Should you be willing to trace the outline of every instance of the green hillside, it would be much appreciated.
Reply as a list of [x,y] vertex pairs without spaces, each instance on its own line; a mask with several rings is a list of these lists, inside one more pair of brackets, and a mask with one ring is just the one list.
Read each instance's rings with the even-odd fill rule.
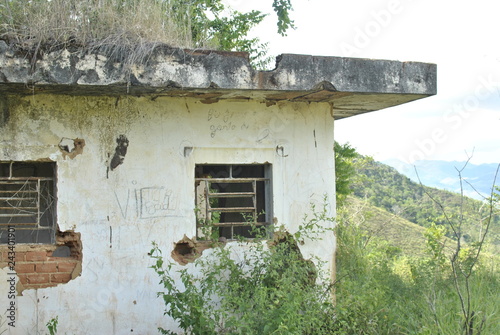
[[[409,244],[408,240],[419,235],[408,232],[418,227],[408,225],[412,223],[420,227],[420,236],[425,228],[435,225],[447,228],[446,236],[456,240],[459,235],[465,243],[472,243],[478,241],[486,225],[490,209],[486,202],[464,197],[459,194],[424,186],[414,182],[391,167],[359,155],[357,159],[363,164],[356,164],[356,182],[351,184],[352,193],[357,202],[363,201],[372,207],[366,208],[371,215],[365,216],[374,229],[387,233],[382,236],[392,237],[401,245]],[[500,251],[500,217],[496,214],[491,220],[488,242],[492,251]]]
[[347,211],[358,217],[358,224],[361,229],[366,232],[368,238],[375,238],[386,241],[392,246],[400,250],[403,254],[410,255],[423,255],[426,245],[425,232],[425,228],[422,227],[403,218],[378,207],[373,206],[359,198],[355,197],[350,197],[346,204]]
[[[337,239],[336,268],[336,315],[342,334],[399,335],[417,334],[421,335],[442,334],[472,335],[487,334],[500,334],[500,276],[499,239],[500,225],[498,216],[490,215],[490,209],[499,211],[499,203],[494,206],[453,193],[423,186],[398,173],[395,169],[357,154],[348,146],[338,146],[336,152],[337,181],[341,181],[337,191],[338,206],[336,235]],[[485,244],[475,243],[483,236],[487,227],[491,227]]]

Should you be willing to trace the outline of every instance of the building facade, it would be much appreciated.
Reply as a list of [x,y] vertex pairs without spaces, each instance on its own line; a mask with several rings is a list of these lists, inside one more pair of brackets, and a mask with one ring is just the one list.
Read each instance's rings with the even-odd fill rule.
[[[61,334],[155,334],[158,326],[175,329],[175,323],[163,315],[164,304],[155,296],[160,287],[148,253],[154,240],[179,268],[192,266],[192,256],[203,257],[196,244],[208,238],[206,226],[227,246],[239,251],[238,235],[251,240],[250,222],[263,229],[282,226],[289,232],[296,232],[305,214],[311,214],[311,205],[325,206],[330,216],[335,217],[334,120],[419,99],[436,93],[436,66],[431,64],[293,55],[282,55],[274,71],[254,71],[244,54],[158,48],[146,64],[124,64],[105,55],[62,50],[47,54],[34,65],[2,44],[0,50],[0,287],[2,316],[0,330],[10,334],[46,333],[46,323],[57,315]],[[335,236],[331,230],[325,230],[321,240],[306,241],[300,248],[304,258],[318,257],[330,272],[334,273]],[[324,228],[333,228],[333,221],[324,221]]]

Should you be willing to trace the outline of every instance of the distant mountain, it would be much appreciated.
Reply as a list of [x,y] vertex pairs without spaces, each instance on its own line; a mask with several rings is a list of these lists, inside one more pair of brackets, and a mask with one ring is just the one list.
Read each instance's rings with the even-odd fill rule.
[[[427,160],[416,161],[413,165],[396,159],[384,161],[383,163],[392,167],[415,182],[419,182],[419,178],[423,185],[433,187],[458,193],[461,191],[460,181],[457,169],[459,170],[463,169],[462,176],[465,180],[462,184],[465,195],[475,199],[482,200],[484,196],[490,196],[491,190],[498,164],[485,164],[477,165],[465,162],[451,161]],[[500,185],[500,176],[497,177],[496,185]]]

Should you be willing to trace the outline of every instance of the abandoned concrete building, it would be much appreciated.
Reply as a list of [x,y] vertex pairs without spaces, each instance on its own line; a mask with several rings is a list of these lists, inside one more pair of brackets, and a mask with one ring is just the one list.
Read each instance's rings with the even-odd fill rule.
[[[158,47],[144,63],[125,63],[108,55],[63,49],[47,53],[35,60],[19,53],[0,41],[0,322],[0,334],[46,334],[46,322],[58,315],[60,334],[155,334],[158,326],[175,328],[175,323],[163,315],[164,303],[155,295],[160,288],[148,254],[154,240],[179,268],[193,265],[183,255],[192,255],[196,250],[170,254],[178,244],[190,249],[203,234],[199,223],[210,219],[226,244],[237,248],[236,235],[252,239],[248,218],[259,226],[282,225],[290,232],[296,231],[301,219],[310,209],[311,203],[322,204],[327,196],[330,215],[335,216],[334,120],[401,104],[436,94],[436,65],[426,63],[283,54],[279,57],[273,71],[257,71],[251,67],[246,54],[211,51],[197,51]],[[321,241],[305,242],[300,248],[305,258],[317,255],[334,272],[335,235],[329,230]]]

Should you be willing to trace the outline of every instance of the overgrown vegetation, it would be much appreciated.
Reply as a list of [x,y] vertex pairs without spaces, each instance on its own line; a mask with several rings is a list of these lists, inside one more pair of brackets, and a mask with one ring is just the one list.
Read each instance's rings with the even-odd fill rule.
[[[256,65],[262,67],[268,63],[267,46],[255,38],[248,37],[251,28],[260,23],[266,15],[262,12],[253,10],[246,13],[241,13],[224,6],[221,0],[41,0],[2,0],[0,4],[0,38],[19,48],[37,56],[48,50],[70,47],[88,51],[103,50],[113,55],[123,57],[133,54],[131,61],[144,61],[152,50],[160,44],[166,44],[173,47],[196,48],[209,48],[230,51],[249,51],[252,62]],[[291,5],[290,0],[273,0],[273,7],[277,15],[278,32],[284,35],[288,29],[293,28],[293,22],[290,18]]]
[[[379,163],[364,160],[369,164],[359,165],[358,173],[366,174],[365,188],[352,183],[354,194],[360,196],[354,201],[347,201],[344,207],[339,208],[337,230],[338,246],[337,261],[337,298],[336,313],[345,324],[345,334],[460,334],[467,335],[500,333],[499,305],[500,297],[500,271],[498,254],[486,252],[487,235],[498,230],[498,188],[483,202],[465,198],[462,194],[455,194],[425,187],[412,182],[392,169]],[[418,249],[413,244],[409,248],[397,247],[400,236],[377,234],[372,227],[372,221],[387,220],[386,225],[391,225],[393,220],[402,220],[398,215],[412,220],[424,227],[425,248],[422,254],[414,251]],[[359,210],[359,205],[364,202],[367,209],[376,204],[384,209]],[[414,244],[419,242],[410,240],[406,243]],[[359,155],[352,160],[363,158]],[[462,170],[458,170],[458,179]]]
[[[218,247],[211,250],[213,254],[197,259],[193,269],[176,270],[173,264],[165,262],[157,245],[153,247],[152,256],[155,260],[153,268],[159,276],[165,290],[159,294],[165,302],[165,313],[178,322],[181,329],[187,334],[377,334],[465,335],[500,334],[500,257],[485,250],[486,237],[497,224],[496,214],[500,208],[499,187],[477,212],[466,210],[466,200],[462,195],[436,198],[440,191],[413,185],[401,176],[384,166],[380,171],[374,171],[380,166],[371,159],[358,155],[350,145],[339,146],[336,165],[349,173],[336,176],[345,182],[336,220],[337,252],[337,266],[336,281],[332,282],[309,261],[303,259],[298,248],[302,239],[320,236],[309,233],[322,228],[322,222],[330,220],[322,210],[304,223],[299,234],[289,234],[281,230],[276,233],[274,242],[267,244],[259,240],[247,245],[247,252],[235,259],[230,248]],[[388,211],[370,204],[374,198],[352,198],[349,188],[355,192],[361,182],[373,185],[373,176],[382,176],[389,172],[393,177],[391,182],[378,181],[395,189],[400,188],[409,196],[404,187],[420,187],[422,195],[419,204],[424,211],[428,203],[435,205],[445,221],[431,220],[420,226],[396,215],[402,211]],[[373,174],[357,176],[348,169],[367,169]],[[379,232],[382,225],[404,232],[385,234]],[[448,202],[450,197],[462,199],[455,208],[454,202]],[[472,239],[472,231],[482,231],[477,240]],[[169,330],[161,329],[162,334],[174,334]],[[390,191],[384,190],[386,196],[390,197]]]
[[[231,246],[213,248],[211,254],[198,259],[194,264],[194,268],[174,269],[174,264],[165,261],[158,246],[154,244],[151,254],[155,261],[152,267],[160,277],[160,282],[165,290],[158,295],[165,301],[165,313],[178,322],[180,328],[187,334],[328,334],[336,331],[336,324],[331,297],[331,286],[328,279],[311,260],[305,260],[298,247],[299,239],[308,238],[316,234],[304,225],[304,230],[299,234],[292,235],[283,230],[275,231],[273,240],[268,242],[260,239],[266,236],[255,239],[251,243],[240,241],[244,246],[245,252],[236,257]],[[161,334],[176,334],[170,330],[159,328]]]
[[[500,275],[497,258],[480,257],[475,266],[471,266],[470,254],[465,248],[458,260],[460,265],[470,270],[468,283],[455,275],[444,245],[444,231],[437,226],[429,228],[426,233],[426,251],[424,255],[416,256],[403,252],[384,239],[374,236],[364,228],[363,217],[350,215],[348,206],[341,211],[337,229],[338,247],[337,255],[338,265],[336,292],[337,300],[336,312],[344,326],[344,334],[496,334],[500,332],[500,323],[498,302],[500,298]],[[469,319],[464,316],[458,290],[467,290],[467,286],[470,293],[468,301]],[[464,328],[465,323],[471,327]]]

